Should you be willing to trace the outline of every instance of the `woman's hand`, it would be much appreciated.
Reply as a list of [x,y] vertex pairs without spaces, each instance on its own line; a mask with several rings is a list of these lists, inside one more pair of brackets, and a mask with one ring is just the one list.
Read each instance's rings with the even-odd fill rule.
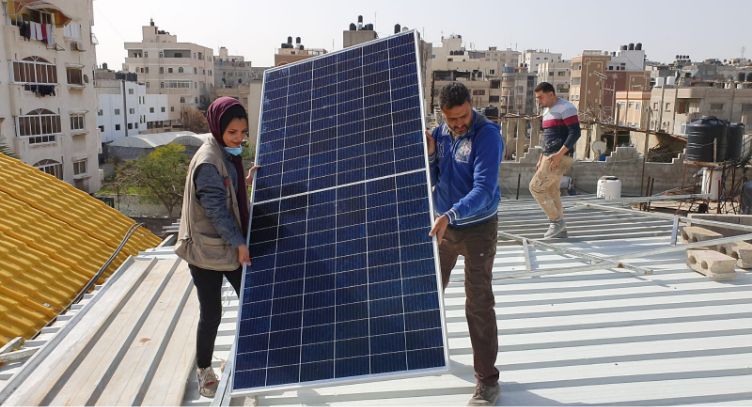
[[254,176],[256,172],[260,167],[260,166],[254,164],[248,171],[248,173],[246,177],[246,182],[247,186],[251,186],[253,182]]

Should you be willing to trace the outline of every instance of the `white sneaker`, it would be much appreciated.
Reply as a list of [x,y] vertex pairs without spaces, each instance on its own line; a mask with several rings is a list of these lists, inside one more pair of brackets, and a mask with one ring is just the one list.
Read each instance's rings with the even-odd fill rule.
[[198,384],[199,392],[201,396],[209,398],[214,398],[218,385],[219,381],[216,376],[211,366],[206,368],[197,368],[197,372]]
[[468,406],[484,406],[495,405],[500,392],[500,387],[498,383],[491,385],[486,385],[480,382],[476,384],[475,392],[472,397],[468,403]]
[[544,235],[542,239],[561,238],[568,238],[566,225],[563,219],[559,219],[561,220],[551,222],[547,231]]

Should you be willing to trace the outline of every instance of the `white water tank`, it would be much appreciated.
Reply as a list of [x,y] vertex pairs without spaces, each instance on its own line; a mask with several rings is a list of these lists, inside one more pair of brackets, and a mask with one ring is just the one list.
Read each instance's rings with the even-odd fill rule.
[[701,192],[704,194],[710,194],[710,200],[717,201],[719,196],[719,190],[722,173],[720,170],[715,170],[708,168],[703,168],[702,173],[702,183]]
[[606,200],[610,200],[619,199],[621,196],[621,191],[622,185],[621,181],[617,177],[611,176],[603,176],[598,180],[597,187],[597,191],[596,196],[599,198],[603,198]]

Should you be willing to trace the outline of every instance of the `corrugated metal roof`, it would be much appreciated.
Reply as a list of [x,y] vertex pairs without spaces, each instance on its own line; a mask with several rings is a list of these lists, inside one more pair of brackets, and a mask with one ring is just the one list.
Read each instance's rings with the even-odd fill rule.
[[[115,251],[134,221],[96,199],[60,180],[10,157],[0,154],[0,268],[0,346],[16,337],[31,338],[68,305]],[[159,238],[144,228],[138,228],[103,275],[105,279],[129,256],[159,243]]]

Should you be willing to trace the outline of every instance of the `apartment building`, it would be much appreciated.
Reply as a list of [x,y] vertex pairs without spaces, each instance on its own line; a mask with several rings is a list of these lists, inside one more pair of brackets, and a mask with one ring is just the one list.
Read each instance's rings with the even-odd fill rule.
[[96,40],[91,31],[93,23],[93,0],[72,1],[52,0],[44,1],[12,0],[3,2],[0,35],[0,99],[0,140],[21,160],[86,192],[95,192],[101,187],[101,174],[99,170],[100,137],[96,124],[97,99],[93,83],[92,73],[96,66]]
[[177,36],[161,29],[151,20],[150,24],[142,27],[142,38],[140,42],[127,42],[123,45],[128,54],[122,67],[124,71],[137,74],[137,80],[145,85],[147,94],[167,94],[169,107],[168,118],[171,126],[179,126],[183,109],[194,108],[204,110],[210,104],[215,82],[213,53],[212,49],[195,43],[179,42]]

